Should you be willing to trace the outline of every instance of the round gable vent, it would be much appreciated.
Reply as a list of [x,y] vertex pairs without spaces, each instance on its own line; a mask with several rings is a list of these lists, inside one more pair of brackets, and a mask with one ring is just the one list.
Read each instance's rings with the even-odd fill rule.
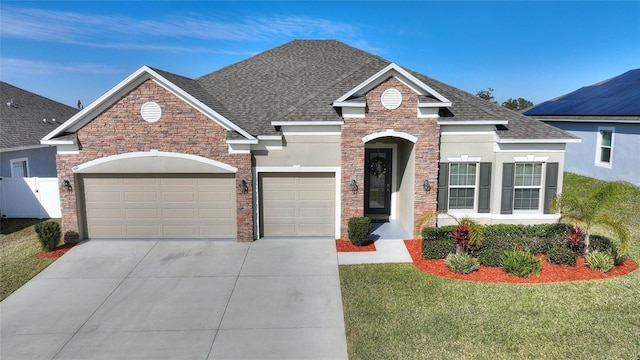
[[381,102],[383,106],[387,109],[392,110],[397,109],[401,105],[402,101],[402,95],[396,88],[391,88],[384,91],[381,96]]
[[145,102],[141,107],[140,113],[142,117],[146,122],[153,123],[159,120],[162,114],[162,110],[158,104],[154,102]]

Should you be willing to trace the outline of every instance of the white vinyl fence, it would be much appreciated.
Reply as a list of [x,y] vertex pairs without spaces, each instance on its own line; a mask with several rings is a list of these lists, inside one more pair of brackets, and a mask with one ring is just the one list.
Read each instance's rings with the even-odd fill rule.
[[27,178],[6,178],[0,178],[0,215],[9,218],[61,218],[60,201],[57,178],[41,178],[37,177]]

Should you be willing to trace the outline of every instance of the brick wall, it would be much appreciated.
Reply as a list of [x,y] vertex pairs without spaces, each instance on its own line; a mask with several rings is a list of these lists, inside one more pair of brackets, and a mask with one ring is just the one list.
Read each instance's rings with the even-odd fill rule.
[[[341,237],[346,239],[348,218],[364,215],[364,179],[365,171],[364,166],[365,144],[361,141],[364,136],[389,129],[410,134],[418,138],[415,147],[414,207],[414,225],[424,214],[436,211],[437,182],[439,150],[439,126],[436,119],[418,118],[418,95],[397,79],[392,77],[386,80],[366,94],[367,108],[365,118],[361,119],[345,119],[345,123],[342,128],[342,137],[341,141],[342,151],[342,162]],[[395,88],[401,92],[403,100],[401,106],[393,110],[389,110],[383,107],[380,101],[382,93],[388,88]],[[351,175],[356,175],[360,189],[357,193],[352,193],[348,186]],[[422,186],[424,179],[429,179],[432,185],[432,189],[429,193],[423,190]],[[428,225],[434,225],[434,220]]]
[[[252,158],[250,154],[229,154],[226,142],[226,130],[153,81],[148,80],[119,100],[77,132],[80,149],[79,154],[57,154],[57,170],[59,179],[68,178],[75,182],[72,170],[73,167],[94,159],[131,152],[156,150],[196,155],[228,164],[237,168],[236,180],[245,179],[250,191],[245,194],[241,193],[236,185],[237,209],[237,240],[242,241],[253,241]],[[73,234],[79,233],[79,227],[76,200],[77,191],[61,193],[62,223],[66,241],[73,240]],[[141,118],[140,111],[141,105],[149,101],[155,101],[162,109],[162,116],[156,123],[148,123]],[[79,189],[73,182],[74,189]]]

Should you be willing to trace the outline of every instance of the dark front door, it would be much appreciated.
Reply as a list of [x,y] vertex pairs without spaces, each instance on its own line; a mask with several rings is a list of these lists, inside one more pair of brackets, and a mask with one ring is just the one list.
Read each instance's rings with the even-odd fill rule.
[[365,215],[370,217],[375,220],[388,220],[390,214],[391,190],[392,149],[365,149],[365,190],[364,194],[365,198]]

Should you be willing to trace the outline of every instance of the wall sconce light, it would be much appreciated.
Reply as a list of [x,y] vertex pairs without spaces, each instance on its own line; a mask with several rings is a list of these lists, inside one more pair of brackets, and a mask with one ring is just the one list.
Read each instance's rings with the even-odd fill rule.
[[243,178],[239,183],[239,188],[241,192],[241,193],[245,194],[248,193],[248,187],[247,183]]
[[358,186],[355,178],[352,178],[349,183],[349,188],[353,193],[357,193],[358,189]]
[[423,188],[426,192],[430,192],[431,188],[431,186],[428,179],[425,179],[423,183]]
[[68,178],[64,178],[62,184],[62,189],[68,192],[71,192],[73,189],[69,179]]

